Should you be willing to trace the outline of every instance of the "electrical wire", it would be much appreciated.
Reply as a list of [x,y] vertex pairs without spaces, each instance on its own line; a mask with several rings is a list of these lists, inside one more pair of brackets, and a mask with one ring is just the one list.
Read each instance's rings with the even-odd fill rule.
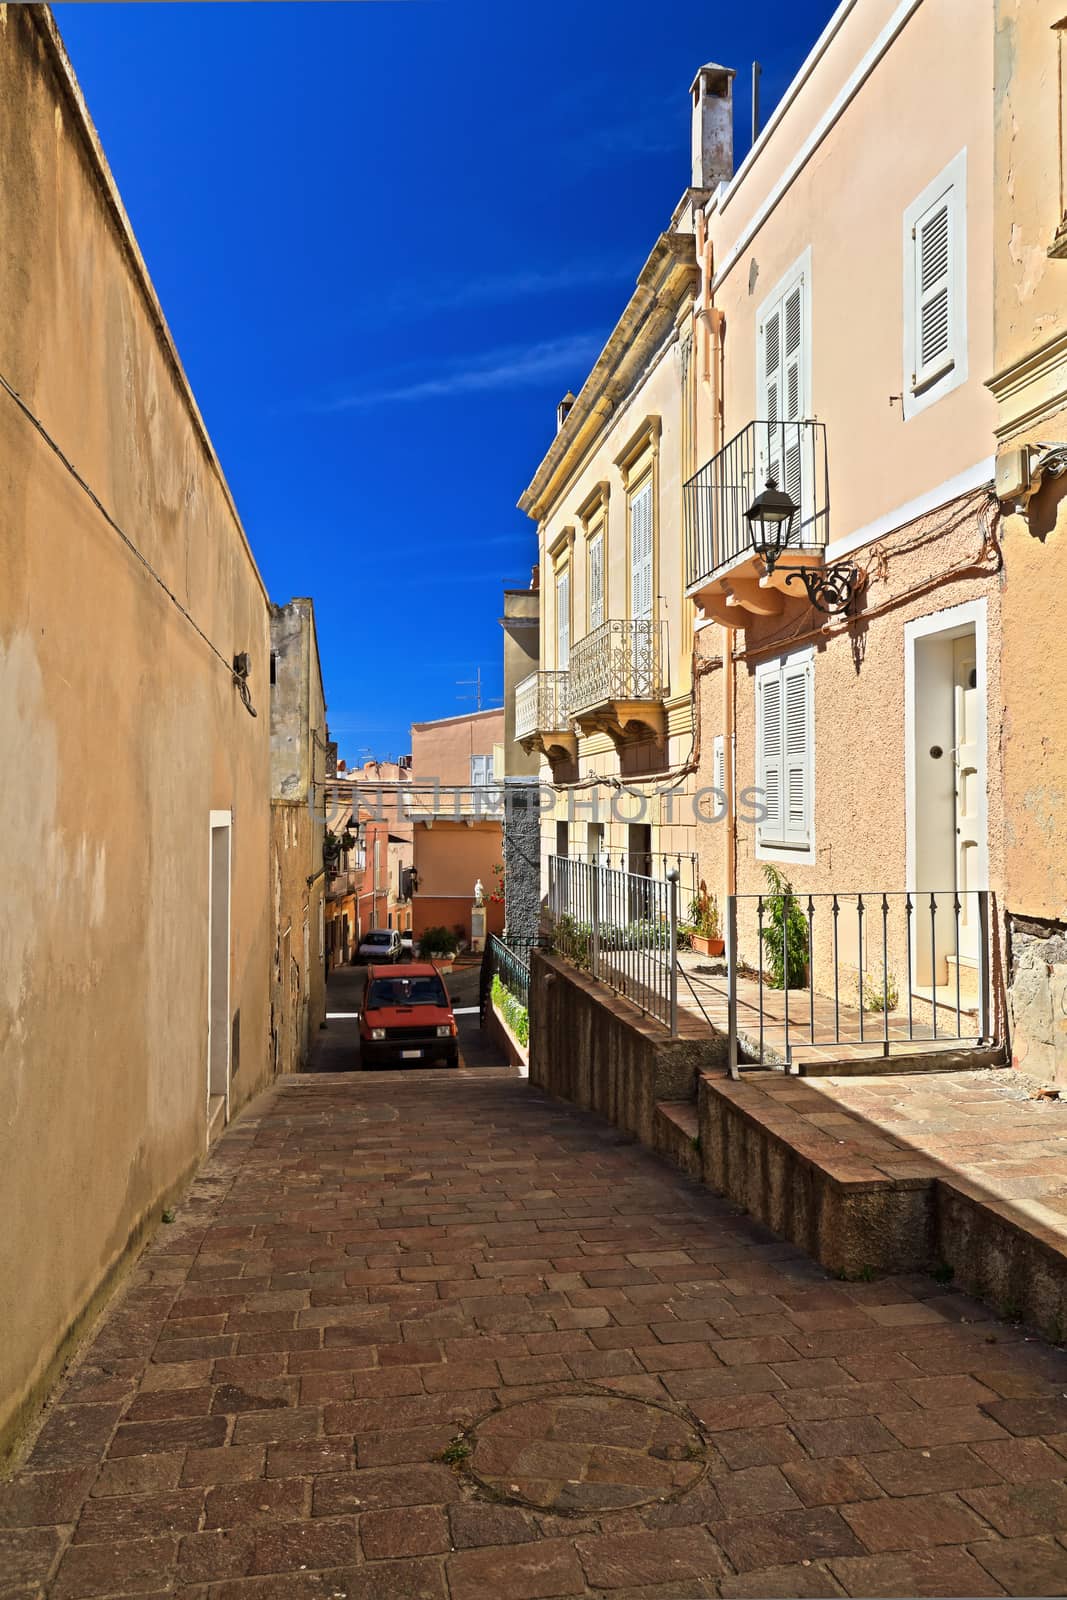
[[245,677],[236,671],[234,666],[216,646],[132,540],[121,527],[40,420],[1,372],[0,386],[10,397],[67,470],[107,523],[156,582],[170,600],[212,652],[221,662],[237,688],[243,704],[251,716],[257,716]]

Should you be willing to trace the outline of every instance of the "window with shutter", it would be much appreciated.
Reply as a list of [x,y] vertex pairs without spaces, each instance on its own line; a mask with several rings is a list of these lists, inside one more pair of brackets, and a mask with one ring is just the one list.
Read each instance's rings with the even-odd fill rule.
[[558,575],[555,588],[556,610],[556,666],[559,671],[569,670],[570,616],[570,578],[569,569]]
[[802,430],[796,425],[810,416],[810,353],[808,349],[808,302],[810,270],[806,256],[760,310],[757,335],[758,419],[768,425],[759,443],[758,484],[753,485],[752,493],[762,488],[765,480],[772,477],[803,510],[813,488],[805,480]]
[[786,851],[811,851],[814,833],[813,780],[813,658],[809,652],[762,664],[757,670],[757,784],[762,790],[765,816],[758,826],[758,844]]
[[603,535],[599,533],[591,538],[588,551],[589,594],[588,601],[588,626],[590,631],[600,626],[604,620],[604,596]]
[[485,754],[471,755],[471,783],[474,788],[489,785],[492,779],[492,759],[490,755]]
[[647,619],[653,615],[653,540],[652,483],[650,478],[630,499],[631,607],[631,616],[635,619]]
[[911,417],[967,379],[965,236],[966,155],[964,150],[909,208],[904,215],[904,417]]

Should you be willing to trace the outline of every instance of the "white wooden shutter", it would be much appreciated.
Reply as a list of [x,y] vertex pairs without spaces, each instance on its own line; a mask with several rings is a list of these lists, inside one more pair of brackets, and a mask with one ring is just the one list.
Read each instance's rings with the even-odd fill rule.
[[758,784],[763,792],[764,819],[760,825],[760,841],[781,842],[783,810],[782,797],[782,764],[783,746],[781,674],[779,663],[769,663],[757,674],[757,705],[758,727],[757,752]]
[[588,609],[588,623],[590,632],[599,627],[604,621],[604,598],[603,535],[599,532],[590,539],[588,555],[589,592]]
[[[761,334],[762,358],[760,365],[761,387],[759,419],[767,423],[766,458],[760,469],[760,477],[764,479],[773,478],[781,487],[783,474],[778,426],[781,419],[781,302],[779,301],[764,321]],[[763,490],[763,481],[754,486],[757,493]]]
[[803,487],[801,469],[802,454],[800,428],[787,425],[799,422],[803,417],[804,365],[803,336],[803,284],[802,280],[785,296],[783,321],[784,327],[781,398],[783,430],[782,452],[784,478],[779,482],[799,507],[803,504]]
[[810,661],[783,665],[782,671],[783,745],[783,839],[785,843],[805,847],[810,843],[811,836],[812,704],[812,665]]
[[652,485],[650,480],[630,499],[631,569],[631,616],[635,619],[646,619],[651,617],[653,609],[653,538],[652,515]]
[[491,756],[486,754],[471,755],[471,785],[477,787],[488,785],[492,779]]
[[557,671],[567,671],[569,666],[570,618],[570,574],[568,569],[557,576],[556,587]]
[[723,735],[716,735],[713,742],[713,786],[725,797],[725,747]]
[[952,280],[952,194],[951,190],[926,211],[913,228],[915,300],[915,365],[911,380],[913,390],[925,386],[953,366],[953,346],[954,342]]

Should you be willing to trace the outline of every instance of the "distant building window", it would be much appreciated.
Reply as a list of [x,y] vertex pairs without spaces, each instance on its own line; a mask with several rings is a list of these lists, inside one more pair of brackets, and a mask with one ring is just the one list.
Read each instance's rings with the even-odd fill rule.
[[567,857],[569,850],[569,824],[565,821],[556,821],[556,856]]
[[471,756],[471,785],[476,788],[491,784],[493,778],[491,754],[479,754]]
[[270,654],[270,681],[271,685],[276,684],[277,678],[277,652],[272,651]]

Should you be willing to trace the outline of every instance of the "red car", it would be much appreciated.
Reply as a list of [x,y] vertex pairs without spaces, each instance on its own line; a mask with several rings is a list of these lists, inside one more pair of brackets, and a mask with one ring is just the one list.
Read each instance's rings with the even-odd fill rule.
[[437,968],[428,963],[411,963],[385,967],[369,966],[360,1023],[360,1044],[362,1064],[367,1067],[380,1064],[397,1065],[442,1059],[450,1068],[458,1065],[457,1026],[445,983]]

